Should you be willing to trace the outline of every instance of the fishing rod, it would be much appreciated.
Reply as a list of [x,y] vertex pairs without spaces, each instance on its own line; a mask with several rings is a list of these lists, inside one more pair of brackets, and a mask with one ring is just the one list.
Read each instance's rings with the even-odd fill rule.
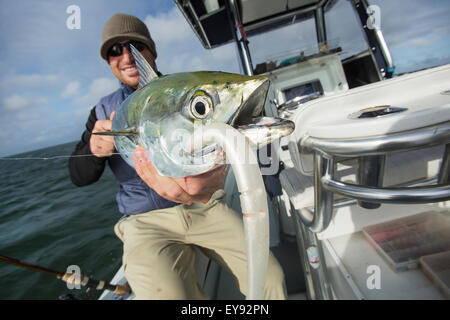
[[[83,154],[81,155],[59,155],[44,157],[33,156],[29,157],[14,157],[10,156],[4,157],[0,157],[0,160],[4,161],[8,161],[29,160],[52,160],[68,158],[92,157],[96,156],[93,154]],[[114,152],[116,153],[101,154],[97,154],[100,155],[108,156],[113,155],[119,155],[122,153]],[[131,152],[124,152],[127,154],[131,154]]]
[[85,286],[92,289],[101,290],[106,289],[122,297],[131,291],[131,288],[127,285],[115,285],[108,283],[104,281],[92,279],[88,277],[81,275],[77,276],[73,273],[63,273],[46,268],[35,265],[12,258],[6,256],[0,255],[0,260],[13,265],[47,274],[55,277],[67,283],[74,285],[80,285]]

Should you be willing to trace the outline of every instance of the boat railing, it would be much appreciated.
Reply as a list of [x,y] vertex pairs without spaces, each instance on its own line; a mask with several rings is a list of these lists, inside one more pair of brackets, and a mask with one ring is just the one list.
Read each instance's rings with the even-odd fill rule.
[[[357,203],[364,208],[373,209],[379,207],[382,203],[409,204],[428,203],[446,201],[450,199],[450,154],[449,150],[450,132],[450,120],[435,125],[408,131],[367,138],[351,139],[325,139],[306,136],[298,143],[300,152],[312,153],[314,161],[314,207],[295,209],[294,214],[298,240],[306,274],[309,296],[313,299],[331,299],[333,296],[324,261],[323,249],[318,239],[317,234],[326,230],[332,220],[336,208]],[[421,181],[392,187],[383,187],[383,180],[386,156],[393,153],[413,151],[427,148],[439,145],[445,145],[438,176]],[[359,165],[357,173],[357,184],[339,181],[335,175],[337,162],[347,158],[356,158]],[[346,198],[334,202],[334,194],[338,194]]]
[[[412,204],[438,202],[450,200],[449,168],[450,164],[449,146],[450,136],[450,121],[439,124],[405,132],[378,137],[359,139],[320,139],[312,137],[306,137],[299,143],[301,150],[314,153],[315,208],[313,217],[300,211],[301,220],[313,232],[321,232],[325,230],[332,219],[333,207],[333,197],[334,193],[340,194],[347,197],[361,201],[360,205],[367,208],[366,203],[379,203]],[[434,179],[437,183],[431,185],[411,186],[400,186],[387,188],[381,186],[382,182],[380,178],[384,173],[384,160],[387,154],[394,152],[410,151],[442,144],[446,145],[439,173]],[[359,185],[339,181],[334,178],[337,157],[359,157]],[[364,166],[373,166],[373,162],[378,166],[365,171]],[[377,178],[372,178],[373,172],[377,172]]]

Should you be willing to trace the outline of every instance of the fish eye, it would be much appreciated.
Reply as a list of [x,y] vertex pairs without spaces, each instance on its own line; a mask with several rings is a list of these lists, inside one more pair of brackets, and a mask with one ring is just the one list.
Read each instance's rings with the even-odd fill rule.
[[212,101],[210,97],[203,92],[199,92],[199,93],[194,95],[190,103],[190,113],[194,118],[199,119],[204,119],[208,116],[212,109]]
[[196,103],[194,107],[197,114],[202,115],[204,115],[206,111],[206,108],[204,102],[200,101]]

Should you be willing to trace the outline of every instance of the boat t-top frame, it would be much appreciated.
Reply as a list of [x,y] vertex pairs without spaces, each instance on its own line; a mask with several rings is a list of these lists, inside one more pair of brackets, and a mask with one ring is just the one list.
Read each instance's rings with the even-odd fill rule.
[[[315,21],[317,41],[320,52],[328,52],[328,45],[325,18],[325,12],[331,9],[338,0],[288,0],[284,1],[250,0],[245,1],[237,0],[174,0],[205,49],[211,49],[232,42],[236,43],[244,73],[248,75],[254,75],[254,69],[248,44],[248,37],[260,34],[306,20],[313,17]],[[375,12],[366,0],[350,0],[361,22],[372,57],[377,67],[380,79],[393,77],[394,69],[393,62],[379,25],[375,20]]]

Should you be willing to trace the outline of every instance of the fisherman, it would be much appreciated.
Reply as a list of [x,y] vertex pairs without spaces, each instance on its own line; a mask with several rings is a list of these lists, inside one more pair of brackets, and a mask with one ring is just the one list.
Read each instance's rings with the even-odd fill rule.
[[[129,44],[133,44],[160,76],[155,61],[157,57],[156,47],[145,24],[135,16],[124,14],[116,14],[107,21],[103,29],[100,53],[120,83],[119,89],[101,99],[91,111],[80,141],[72,155],[94,155],[89,157],[70,157],[69,168],[72,181],[76,186],[85,186],[95,182],[101,177],[107,161],[120,184],[116,199],[120,211],[124,216],[115,226],[114,231],[124,244],[123,265],[126,278],[138,299],[204,299],[208,298],[197,282],[194,266],[195,255],[194,246],[228,270],[234,277],[241,292],[247,295],[247,268],[244,229],[242,218],[225,204],[223,187],[227,169],[226,164],[204,174],[178,179],[159,175],[147,157],[143,147],[136,148],[133,158],[136,170],[129,166],[116,151],[113,137],[107,136],[91,135],[92,132],[110,131],[115,111],[126,98],[135,91],[138,85],[139,75]],[[264,292],[264,299],[286,299],[286,292],[283,271],[274,256],[270,253]]]

